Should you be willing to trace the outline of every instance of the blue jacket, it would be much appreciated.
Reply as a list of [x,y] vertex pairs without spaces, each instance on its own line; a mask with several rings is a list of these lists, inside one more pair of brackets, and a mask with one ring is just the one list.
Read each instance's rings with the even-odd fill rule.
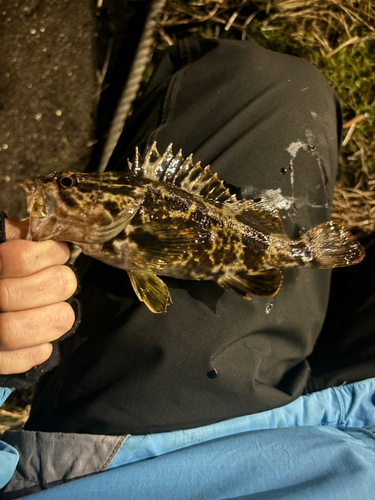
[[[60,479],[66,483],[32,494],[29,499],[108,499],[195,499],[247,499],[346,500],[375,498],[375,378],[302,396],[286,406],[262,413],[237,418],[189,430],[139,436],[109,437],[121,445],[109,448],[106,460],[86,477],[72,474],[71,470],[82,470],[82,454],[74,454],[74,446],[69,445],[69,473],[65,472]],[[32,478],[21,477],[25,470],[15,472],[19,454],[13,446],[0,441],[0,488],[18,474],[18,482],[29,480],[36,482],[43,471],[34,470]],[[56,440],[68,438],[86,439],[84,435],[55,436]],[[0,389],[2,402],[11,391]],[[98,451],[101,436],[86,436],[96,441]],[[93,452],[83,461],[88,464],[97,453]],[[57,447],[57,457],[63,451]],[[51,486],[47,480],[43,487]]]

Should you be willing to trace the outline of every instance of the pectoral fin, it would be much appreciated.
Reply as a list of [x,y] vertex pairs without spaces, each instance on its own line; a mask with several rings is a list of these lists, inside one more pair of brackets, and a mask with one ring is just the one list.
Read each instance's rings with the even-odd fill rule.
[[185,259],[187,255],[197,251],[202,248],[210,234],[209,232],[193,221],[187,221],[183,218],[172,218],[171,220],[165,221],[157,221],[133,227],[129,232],[129,239],[134,245],[133,251],[129,252],[129,258],[134,264],[143,269],[161,274],[163,269],[168,266],[177,264]]
[[273,297],[278,291],[281,285],[282,279],[282,275],[279,269],[275,268],[254,273],[248,273],[244,270],[238,272],[228,273],[221,277],[217,282],[220,286],[226,290],[230,290],[250,301],[248,294],[259,295],[265,297]]
[[166,284],[158,277],[152,273],[145,271],[138,271],[130,270],[128,273],[133,288],[138,298],[142,303],[143,301],[152,313],[159,313],[166,312],[167,306],[172,303],[172,301]]

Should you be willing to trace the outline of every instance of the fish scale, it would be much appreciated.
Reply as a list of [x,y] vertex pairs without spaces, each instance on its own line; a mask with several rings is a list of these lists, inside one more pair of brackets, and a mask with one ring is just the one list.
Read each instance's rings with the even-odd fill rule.
[[137,148],[133,162],[128,162],[129,168],[123,172],[88,173],[70,172],[53,172],[49,175],[18,182],[26,193],[31,238],[37,241],[49,239],[72,242],[80,247],[84,253],[105,263],[127,271],[136,295],[154,313],[164,312],[172,302],[167,286],[159,276],[167,276],[181,279],[212,280],[225,289],[248,299],[253,295],[272,297],[279,291],[282,281],[282,270],[291,267],[313,267],[325,269],[359,263],[364,258],[364,249],[349,231],[333,221],[325,222],[309,230],[297,240],[290,240],[284,231],[278,210],[261,200],[238,200],[215,174],[211,173],[209,166],[202,168],[199,162],[194,164],[191,155],[184,159],[181,150],[174,156],[171,144],[161,156],[154,143],[142,161]]

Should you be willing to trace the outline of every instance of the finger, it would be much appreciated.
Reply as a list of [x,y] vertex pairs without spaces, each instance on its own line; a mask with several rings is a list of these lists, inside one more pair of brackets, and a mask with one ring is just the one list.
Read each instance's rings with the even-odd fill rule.
[[0,311],[4,312],[21,311],[58,303],[66,300],[73,295],[77,287],[77,281],[74,273],[69,267],[60,265],[61,266],[53,266],[26,277],[4,279],[0,280]]
[[25,311],[0,313],[0,351],[18,350],[54,341],[58,339],[72,328],[75,320],[75,315],[71,306],[65,302]]
[[14,351],[0,352],[0,375],[6,375],[23,373],[29,370],[35,366],[44,363],[51,355],[53,350],[52,345],[47,343],[41,345]]
[[68,261],[70,254],[69,248],[67,244],[49,240],[41,242],[34,242],[22,240],[8,241],[0,245],[0,278],[12,278],[32,275],[41,270],[51,266],[64,264]]
[[24,221],[20,221],[15,218],[5,218],[5,229],[6,239],[9,240],[18,239],[22,239],[26,238],[27,233],[29,225],[29,220]]

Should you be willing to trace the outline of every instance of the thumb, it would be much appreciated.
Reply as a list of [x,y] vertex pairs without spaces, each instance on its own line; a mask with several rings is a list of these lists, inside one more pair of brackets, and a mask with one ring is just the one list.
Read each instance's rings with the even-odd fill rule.
[[29,224],[29,220],[21,221],[15,218],[5,218],[5,235],[7,240],[20,239],[25,239],[27,234]]

